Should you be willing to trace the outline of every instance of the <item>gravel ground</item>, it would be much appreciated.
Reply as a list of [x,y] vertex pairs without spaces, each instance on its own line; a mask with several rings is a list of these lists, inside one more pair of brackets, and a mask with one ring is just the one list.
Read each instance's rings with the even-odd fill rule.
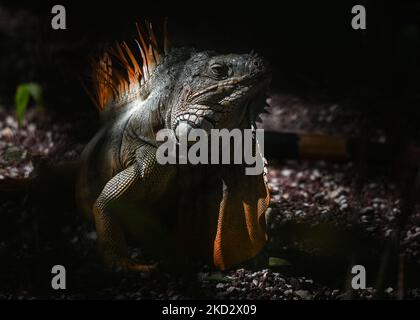
[[46,114],[37,112],[33,109],[29,110],[23,123],[19,126],[13,113],[7,111],[0,106],[0,180],[8,178],[17,179],[28,178],[34,170],[34,163],[38,160],[47,159],[51,161],[57,159],[61,161],[67,161],[75,159],[79,154],[83,146],[79,145],[69,144],[69,133],[72,128],[72,123],[56,123]]
[[[7,262],[0,267],[0,281],[4,283],[0,298],[11,299],[30,299],[34,298],[67,299],[99,298],[110,299],[178,299],[203,298],[234,299],[342,299],[350,297],[345,285],[349,256],[360,251],[361,262],[366,252],[379,264],[383,247],[377,245],[385,242],[395,228],[396,217],[401,211],[401,197],[396,182],[385,173],[375,174],[366,178],[361,189],[357,188],[357,175],[354,163],[332,163],[289,160],[291,161],[271,161],[268,178],[272,202],[266,216],[270,241],[263,255],[269,261],[258,266],[248,266],[222,273],[212,271],[206,266],[201,266],[198,271],[187,277],[173,274],[164,270],[148,277],[129,273],[104,271],[96,254],[96,235],[93,228],[77,214],[73,204],[62,208],[60,215],[48,216],[45,227],[35,208],[30,194],[0,194],[0,210],[4,218],[0,232],[0,259]],[[29,177],[32,171],[35,157],[71,160],[77,158],[82,146],[68,143],[73,127],[55,122],[46,116],[30,113],[22,127],[17,126],[12,114],[2,110],[0,114],[0,179]],[[335,134],[357,134],[358,116],[350,111],[343,111],[341,105],[313,105],[297,98],[277,94],[270,102],[274,107],[270,116],[264,120],[264,128],[292,132],[317,132]],[[402,235],[402,252],[406,253],[410,263],[417,268],[420,261],[420,212],[417,207]],[[49,268],[58,261],[68,268],[68,291],[58,293],[48,289],[50,278]],[[371,279],[367,289],[353,292],[353,299],[372,299],[375,293]],[[384,297],[392,299],[396,296],[395,283],[391,280],[386,283]],[[408,285],[407,298],[420,298],[417,281]],[[155,261],[141,250],[133,250],[133,256],[144,261]],[[322,268],[332,262],[327,269],[328,278],[313,269]],[[356,248],[349,245],[354,240]],[[362,242],[363,249],[356,246]],[[378,138],[383,134],[378,129]],[[351,238],[343,240],[349,233]],[[323,230],[321,237],[317,230]],[[342,261],[344,266],[337,267]]]

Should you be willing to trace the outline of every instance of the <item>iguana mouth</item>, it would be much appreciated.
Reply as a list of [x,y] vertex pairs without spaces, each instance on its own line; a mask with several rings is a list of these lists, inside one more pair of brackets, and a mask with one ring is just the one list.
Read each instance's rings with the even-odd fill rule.
[[[211,129],[216,127],[214,120],[211,119],[211,112],[210,110],[209,115],[197,115],[193,113],[185,113],[180,115],[176,117],[175,121],[176,123],[175,128],[181,121],[186,122],[194,128],[202,128],[206,130]],[[203,122],[208,122],[211,126],[210,128],[209,125]],[[204,126],[201,124],[205,124]]]
[[193,114],[184,114],[177,117],[176,120],[175,130],[175,134],[178,140],[184,139],[188,140],[188,136],[192,129],[202,129],[209,133],[211,129],[213,129],[216,127],[214,121],[205,116],[197,116]]

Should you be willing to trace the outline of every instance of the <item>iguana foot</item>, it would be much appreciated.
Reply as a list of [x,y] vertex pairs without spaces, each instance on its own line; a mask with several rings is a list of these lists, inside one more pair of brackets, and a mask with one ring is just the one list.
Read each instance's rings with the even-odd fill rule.
[[106,264],[110,269],[126,271],[134,271],[138,272],[151,274],[157,270],[157,264],[139,264],[128,258],[117,257],[113,256],[112,257],[108,256],[109,257],[105,257],[105,262]]
[[128,266],[129,271],[130,270],[145,273],[152,273],[156,272],[157,268],[157,264],[141,264],[133,263]]

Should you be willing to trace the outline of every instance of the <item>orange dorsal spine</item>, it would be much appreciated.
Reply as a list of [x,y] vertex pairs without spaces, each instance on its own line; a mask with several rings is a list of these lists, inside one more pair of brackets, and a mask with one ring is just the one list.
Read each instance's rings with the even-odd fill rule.
[[144,22],[145,28],[138,23],[136,25],[138,35],[138,39],[135,39],[140,53],[135,54],[125,42],[118,43],[106,52],[98,59],[92,62],[93,76],[92,75],[94,88],[92,93],[88,91],[89,96],[100,111],[104,110],[106,106],[113,104],[121,104],[128,95],[139,93],[139,89],[150,77],[153,71],[163,58],[163,56],[169,53],[169,42],[167,32],[167,19],[165,19],[163,29],[163,52],[159,45],[151,23],[147,21]]

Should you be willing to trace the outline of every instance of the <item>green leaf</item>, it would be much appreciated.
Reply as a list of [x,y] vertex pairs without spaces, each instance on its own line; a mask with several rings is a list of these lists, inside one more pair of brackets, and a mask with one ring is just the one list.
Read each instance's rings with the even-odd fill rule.
[[22,124],[26,111],[30,96],[29,90],[28,89],[26,85],[21,85],[17,88],[15,97],[16,113],[16,117],[19,124],[20,125]]
[[28,83],[24,84],[18,85],[15,96],[16,117],[20,126],[24,119],[29,102],[31,97],[34,100],[38,111],[42,111],[44,108],[44,104],[42,88],[39,84],[35,83]]
[[288,261],[277,257],[269,257],[269,263],[268,261],[269,267],[278,267],[285,266],[289,266],[292,264]]
[[38,109],[42,111],[44,107],[43,92],[42,88],[39,84],[35,83],[28,83],[26,86],[31,96],[34,100]]

